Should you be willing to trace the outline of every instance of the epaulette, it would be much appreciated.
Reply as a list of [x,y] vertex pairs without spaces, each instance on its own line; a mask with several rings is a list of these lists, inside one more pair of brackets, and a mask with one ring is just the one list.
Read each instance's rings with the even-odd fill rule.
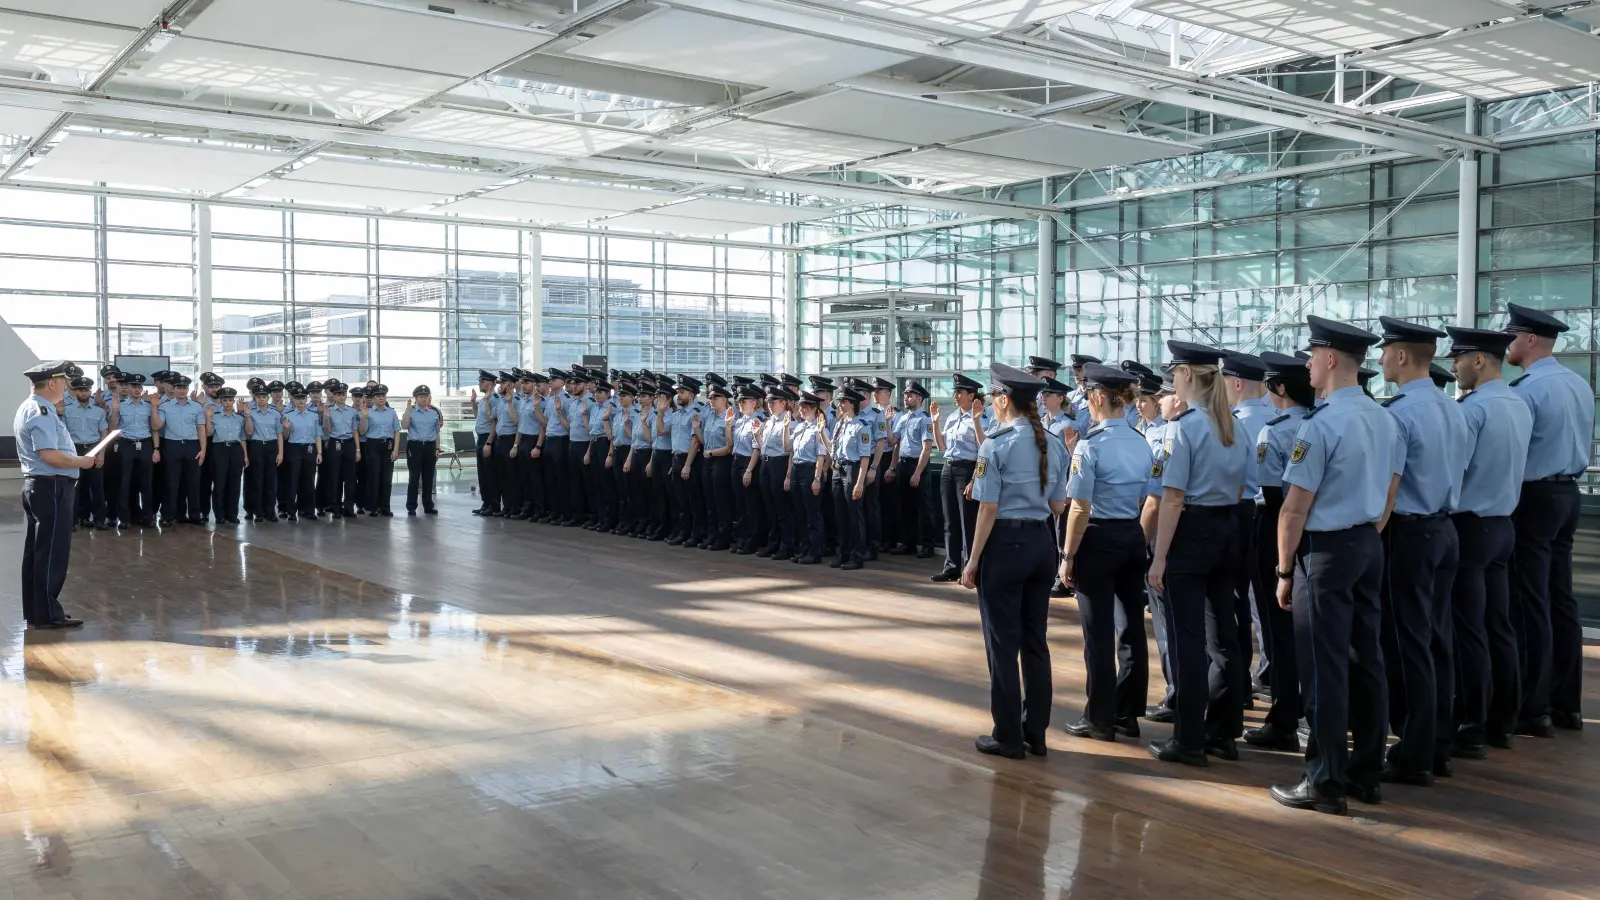
[[44,415],[48,415],[50,411],[50,407],[46,404],[40,402],[38,405],[39,412]]
[[1084,435],[1084,439],[1087,439],[1105,430],[1106,430],[1106,425],[1102,423],[1092,428]]
[[1266,423],[1268,427],[1274,426],[1291,418],[1291,416],[1287,413],[1276,417],[1270,420]]
[[1243,415],[1243,409],[1234,409],[1232,412],[1232,416],[1237,419],[1241,419]]
[[1387,407],[1399,400],[1404,398],[1405,394],[1397,394],[1380,402],[1382,406]]
[[1308,421],[1323,409],[1329,404],[1323,403],[1315,406],[1302,417],[1302,421]]
[[986,434],[986,438],[993,438],[1014,431],[1014,426],[1010,424],[1005,424],[993,431]]
[[1527,378],[1528,374],[1524,374],[1509,383],[1508,387],[1515,387]]
[[1459,395],[1456,399],[1456,403],[1463,403],[1472,392],[1467,392]]
[[1189,407],[1172,418],[1169,422],[1175,422],[1187,415],[1195,411],[1196,407]]

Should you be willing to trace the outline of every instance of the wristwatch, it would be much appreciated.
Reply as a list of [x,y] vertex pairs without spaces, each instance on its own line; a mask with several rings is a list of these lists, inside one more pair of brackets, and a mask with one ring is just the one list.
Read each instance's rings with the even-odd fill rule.
[[1287,571],[1274,569],[1274,572],[1278,580],[1292,580],[1294,576],[1293,570],[1291,569]]

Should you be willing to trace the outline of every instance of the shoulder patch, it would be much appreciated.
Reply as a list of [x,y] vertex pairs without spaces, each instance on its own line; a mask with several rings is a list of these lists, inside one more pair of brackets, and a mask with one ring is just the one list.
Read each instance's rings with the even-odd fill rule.
[[1269,446],[1265,443],[1258,444],[1256,458],[1258,464],[1263,463]]
[[1001,435],[1009,433],[1014,430],[1014,426],[1008,424],[987,433],[986,437],[991,438],[997,437]]
[[1267,422],[1267,426],[1274,426],[1291,418],[1290,414],[1283,414],[1272,419]]
[[1170,421],[1175,422],[1195,411],[1196,407],[1189,407],[1175,416]]
[[1523,374],[1509,383],[1508,387],[1515,387],[1527,378],[1529,376],[1527,374]]
[[974,477],[982,477],[986,472],[987,460],[981,457],[976,462],[976,466],[974,472]]
[[1158,478],[1162,475],[1164,467],[1163,461],[1157,460],[1152,465],[1150,474],[1152,478]]
[[1407,395],[1401,394],[1397,394],[1380,402],[1382,406],[1387,407],[1399,400],[1403,399]]
[[1310,446],[1309,442],[1304,440],[1297,440],[1292,450],[1290,458],[1290,463],[1297,463],[1301,462]]
[[1069,474],[1074,475],[1078,475],[1080,471],[1080,454],[1073,454],[1071,461]]

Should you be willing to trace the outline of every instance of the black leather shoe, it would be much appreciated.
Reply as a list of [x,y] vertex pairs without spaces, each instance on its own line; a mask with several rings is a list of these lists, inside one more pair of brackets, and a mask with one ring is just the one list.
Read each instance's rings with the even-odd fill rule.
[[793,562],[802,565],[817,565],[821,562],[820,558],[812,557],[793,557]]
[[780,561],[793,558],[797,555],[792,551],[780,551],[769,557],[775,561]]
[[1300,742],[1296,733],[1283,731],[1274,723],[1268,723],[1258,728],[1246,730],[1243,737],[1246,743],[1264,749],[1285,752],[1298,752],[1301,748]]
[[383,517],[393,517],[392,511],[388,510],[384,510],[377,514]]
[[886,551],[892,555],[910,555],[915,551],[910,546],[904,545],[897,545]]
[[1457,738],[1452,741],[1450,748],[1451,757],[1475,760],[1482,760],[1487,758],[1487,745],[1483,743],[1470,743]]
[[850,561],[842,564],[839,568],[843,571],[858,570],[863,568],[863,563],[854,561]]
[[1565,730],[1582,730],[1584,723],[1580,712],[1553,712],[1552,717],[1554,727]]
[[981,753],[1019,760],[1025,758],[1026,751],[1022,745],[1009,746],[1002,744],[991,736],[985,735],[977,738],[975,742],[976,749]]
[[1150,743],[1147,748],[1152,757],[1163,762],[1175,762],[1196,767],[1207,767],[1209,762],[1204,751],[1192,751],[1184,749],[1175,739],[1170,739],[1163,743]]
[[1332,797],[1322,794],[1306,781],[1293,786],[1274,785],[1268,790],[1271,797],[1281,804],[1294,809],[1309,809],[1332,815],[1346,815],[1348,811],[1347,801],[1342,797]]
[[1510,734],[1494,732],[1486,732],[1486,742],[1489,746],[1501,749],[1509,750],[1514,748],[1514,738]]
[[270,523],[275,523],[279,521],[278,517],[274,515],[275,516],[266,516],[263,520]]
[[1404,784],[1425,787],[1432,787],[1434,780],[1434,775],[1432,771],[1404,771],[1386,763],[1380,775],[1380,780],[1385,783]]
[[1515,729],[1515,734],[1544,738],[1554,738],[1555,730],[1551,716],[1543,715],[1535,717],[1523,718],[1518,720]]
[[1366,786],[1355,784],[1348,784],[1347,789],[1349,796],[1366,805],[1378,805],[1382,803],[1381,788],[1377,785]]
[[930,581],[936,583],[949,583],[959,581],[959,573],[945,572],[940,573],[931,577]]
[[1146,708],[1144,718],[1148,721],[1158,723],[1170,723],[1174,721],[1175,717],[1175,713],[1171,708],[1164,705],[1155,705]]
[[1446,778],[1453,777],[1453,761],[1448,757],[1434,760],[1432,773],[1437,778]]
[[84,624],[82,620],[68,617],[48,623],[44,623],[35,627],[49,630],[58,629],[75,628],[80,627]]
[[668,546],[680,546],[684,544],[684,540],[675,538],[666,541]]
[[1047,755],[1048,749],[1043,739],[1037,742],[1024,742],[1024,748],[1029,755],[1038,756],[1042,757]]
[[1236,741],[1232,739],[1213,739],[1207,741],[1204,752],[1208,756],[1213,756],[1226,761],[1237,761],[1239,757]]
[[1102,728],[1095,725],[1086,718],[1081,718],[1077,721],[1063,726],[1066,733],[1075,737],[1086,738],[1108,742],[1114,742],[1116,738],[1115,730],[1108,728]]
[[417,511],[413,509],[407,509],[407,517],[414,517],[417,515]]
[[1138,739],[1140,736],[1140,729],[1137,718],[1130,717],[1125,719],[1119,720],[1113,724],[1113,732],[1117,735],[1132,739]]
[[841,568],[844,564],[842,559],[836,558],[829,562],[829,568]]

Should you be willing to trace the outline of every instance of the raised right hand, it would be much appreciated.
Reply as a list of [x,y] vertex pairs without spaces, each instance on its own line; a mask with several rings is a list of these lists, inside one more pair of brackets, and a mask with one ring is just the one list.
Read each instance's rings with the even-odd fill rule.
[[930,405],[930,415],[935,419],[939,416],[940,410],[940,405],[936,402],[932,402]]

